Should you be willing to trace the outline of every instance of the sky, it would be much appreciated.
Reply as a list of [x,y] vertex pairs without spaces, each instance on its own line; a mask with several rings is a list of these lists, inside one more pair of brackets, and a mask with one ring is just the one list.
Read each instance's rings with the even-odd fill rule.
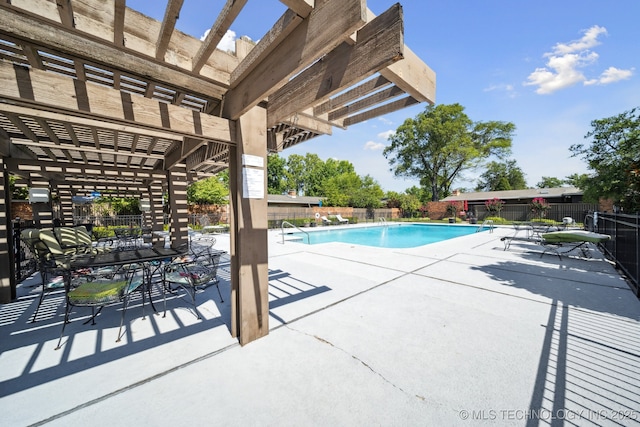
[[[511,157],[524,173],[528,186],[533,187],[545,176],[563,179],[573,173],[589,173],[586,163],[569,150],[570,145],[591,142],[585,136],[592,130],[591,121],[614,116],[640,106],[640,27],[637,22],[640,11],[640,0],[539,0],[535,1],[493,0],[407,0],[403,1],[405,44],[436,73],[436,104],[461,104],[472,121],[496,121],[511,122],[516,126]],[[419,181],[394,177],[387,160],[382,153],[390,135],[408,118],[413,118],[426,108],[423,103],[343,129],[334,128],[332,135],[318,137],[283,151],[281,155],[314,153],[324,160],[331,158],[350,161],[359,175],[371,175],[385,191],[402,192]],[[250,0],[219,47],[224,48],[237,37],[245,36],[258,41],[286,9],[278,0]],[[177,29],[201,39],[213,23],[225,0],[185,0],[177,25]],[[163,18],[166,1],[128,0],[127,5],[159,20]],[[454,188],[473,189],[483,169],[467,172],[454,183]],[[368,0],[367,5],[377,16],[394,4],[393,0]]]

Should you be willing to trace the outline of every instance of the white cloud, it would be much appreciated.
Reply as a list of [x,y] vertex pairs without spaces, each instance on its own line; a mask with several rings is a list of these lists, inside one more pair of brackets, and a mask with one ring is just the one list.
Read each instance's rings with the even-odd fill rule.
[[506,94],[509,98],[514,98],[518,95],[517,94],[513,85],[511,84],[494,84],[484,89],[484,92],[502,92]]
[[617,82],[618,81],[629,79],[633,74],[633,68],[629,70],[622,70],[615,67],[610,67],[602,73],[599,78],[589,80],[584,82],[585,85],[594,85],[592,84],[604,85]]
[[385,148],[385,144],[381,143],[377,143],[373,141],[367,141],[369,142],[365,143],[364,148],[365,150],[369,150],[376,151],[381,150]]
[[631,77],[632,70],[620,70],[614,67],[610,67],[597,79],[587,79],[581,70],[598,60],[599,55],[590,49],[600,44],[597,37],[608,34],[606,28],[595,25],[585,31],[581,39],[567,43],[557,43],[552,51],[542,56],[548,58],[546,67],[536,68],[528,77],[525,86],[537,86],[536,93],[541,94],[550,94],[558,90],[569,87],[581,82],[585,85],[600,84],[608,84]]
[[381,117],[380,117],[377,119],[381,121],[385,124],[390,125],[394,123],[392,121],[388,119],[383,116]]
[[[227,30],[227,31],[219,43],[217,47],[218,49],[229,52],[235,52],[235,41],[237,37],[235,32],[231,30]],[[203,35],[200,38],[201,42],[205,40],[211,29],[207,29]]]
[[395,134],[395,131],[393,130],[387,130],[387,131],[377,134],[378,137],[385,140],[386,140],[390,139],[388,138]]
[[600,43],[597,39],[600,34],[606,35],[607,31],[606,28],[596,25],[583,32],[584,36],[580,39],[567,44],[559,43],[555,45],[553,53],[547,53],[546,56],[563,55],[571,53],[584,51],[599,45]]

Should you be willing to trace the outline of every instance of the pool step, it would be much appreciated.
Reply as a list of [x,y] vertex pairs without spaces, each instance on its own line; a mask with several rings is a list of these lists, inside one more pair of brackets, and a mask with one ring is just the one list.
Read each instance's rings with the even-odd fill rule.
[[291,234],[284,234],[283,239],[284,242],[303,242],[303,238],[304,237]]

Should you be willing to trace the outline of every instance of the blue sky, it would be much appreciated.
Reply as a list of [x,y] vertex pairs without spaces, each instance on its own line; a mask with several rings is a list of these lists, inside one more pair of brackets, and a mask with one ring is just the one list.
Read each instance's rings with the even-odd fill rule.
[[[640,15],[640,0],[539,0],[532,2],[509,0],[407,0],[402,3],[405,21],[405,42],[437,75],[436,104],[460,103],[473,121],[508,121],[517,125],[512,147],[512,157],[523,171],[529,186],[534,186],[544,176],[563,178],[571,174],[588,172],[585,163],[578,158],[572,158],[569,148],[572,144],[588,142],[584,137],[591,129],[590,121],[616,115],[640,105],[640,30],[637,22]],[[406,118],[414,117],[426,107],[421,104],[343,130],[335,129],[333,135],[319,137],[284,151],[281,155],[315,153],[325,160],[330,157],[352,161],[359,175],[371,175],[387,190],[400,192],[418,182],[394,177],[382,152],[388,137]],[[258,41],[286,9],[278,0],[250,0],[231,30],[228,40],[245,35]],[[185,0],[177,28],[199,38],[209,29],[223,4],[223,0]],[[159,20],[163,18],[165,2],[143,0],[129,1],[129,6]],[[377,15],[395,3],[390,0],[368,0],[367,5]],[[456,183],[456,187],[473,188],[480,171],[468,173]]]

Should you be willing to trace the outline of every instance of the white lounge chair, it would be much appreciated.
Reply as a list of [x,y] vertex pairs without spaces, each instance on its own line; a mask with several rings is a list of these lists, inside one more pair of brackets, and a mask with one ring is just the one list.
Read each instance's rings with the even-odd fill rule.
[[333,221],[329,219],[325,216],[323,216],[319,217],[321,218],[323,225],[332,225],[333,223]]
[[336,214],[335,216],[337,220],[338,220],[340,224],[348,224],[349,222],[349,220],[348,219],[344,219],[340,214]]

